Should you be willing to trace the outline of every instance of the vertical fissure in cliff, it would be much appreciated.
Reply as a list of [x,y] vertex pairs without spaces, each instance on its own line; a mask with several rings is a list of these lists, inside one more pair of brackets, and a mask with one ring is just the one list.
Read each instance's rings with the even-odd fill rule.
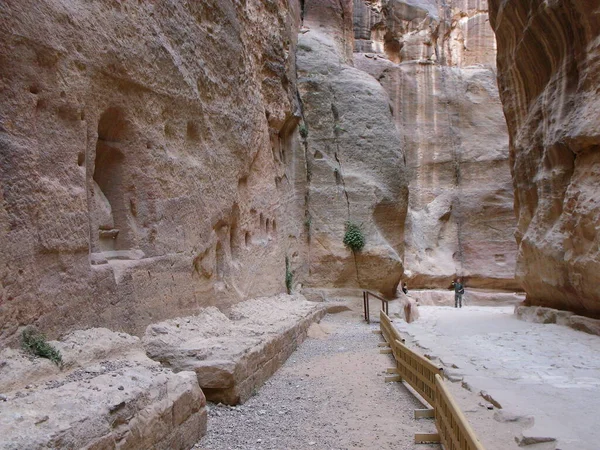
[[[341,184],[346,201],[347,209],[347,220],[351,221],[349,198],[345,182],[342,165],[339,155],[340,148],[339,145],[339,136],[340,132],[344,131],[339,122],[339,113],[335,105],[336,97],[334,92],[333,97],[334,103],[331,104],[331,109],[334,121],[333,129],[335,149],[334,156],[338,166],[335,171],[336,177],[336,183]],[[352,252],[355,268],[357,282],[360,284],[358,265],[355,252],[353,249]]]

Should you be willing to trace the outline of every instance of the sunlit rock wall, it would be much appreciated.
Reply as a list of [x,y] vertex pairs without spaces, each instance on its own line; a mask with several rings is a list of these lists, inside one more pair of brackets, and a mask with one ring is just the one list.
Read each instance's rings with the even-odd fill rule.
[[0,2],[0,324],[0,342],[12,337],[20,326],[34,322],[52,336],[74,327],[106,326],[139,334],[149,322],[195,312],[199,306],[224,306],[251,297],[285,291],[285,257],[298,280],[305,269],[304,204],[305,165],[296,130],[300,113],[295,84],[295,48],[300,21],[299,1],[246,2],[220,1],[184,2],[45,1],[17,0]]
[[496,85],[494,36],[489,24],[486,1],[381,1],[367,2],[356,0],[354,4],[355,44],[355,66],[374,75],[389,94],[395,122],[401,134],[409,179],[409,207],[405,232],[405,277],[410,287],[447,287],[452,277],[459,275],[467,277],[467,286],[514,290],[519,287],[514,278],[516,251],[512,185],[508,157],[508,136]]
[[517,237],[519,244],[517,276],[524,287],[530,304],[568,310],[594,317],[600,317],[600,258],[599,248],[600,200],[599,194],[600,178],[600,98],[598,94],[600,67],[600,2],[579,0],[513,2],[490,0],[491,19],[498,40],[498,76],[501,95],[511,140],[510,150],[515,192],[515,204],[518,217]]
[[[403,272],[404,237],[403,233],[407,204],[407,181],[404,174],[404,156],[401,139],[391,113],[388,95],[377,80],[365,72],[352,67],[353,34],[352,29],[352,1],[308,0],[304,4],[304,27],[301,31],[298,43],[298,88],[303,107],[305,138],[303,143],[306,153],[308,181],[305,227],[308,233],[310,270],[308,284],[312,287],[362,287],[380,291],[387,295],[393,295]],[[346,221],[359,225],[365,235],[366,245],[362,251],[352,252],[343,244]]]

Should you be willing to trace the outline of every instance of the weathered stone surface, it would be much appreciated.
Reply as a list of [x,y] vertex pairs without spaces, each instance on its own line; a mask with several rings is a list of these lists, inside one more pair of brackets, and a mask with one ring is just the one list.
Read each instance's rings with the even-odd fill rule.
[[146,449],[190,449],[206,431],[205,399],[193,372],[174,373],[146,357],[139,339],[122,333],[114,333],[105,329],[90,329],[72,333],[59,342],[50,342],[61,351],[65,363],[62,372],[48,360],[30,358],[15,350],[4,350],[0,355],[0,390],[6,398],[0,410],[0,448],[9,450],[54,448],[79,448],[94,449],[117,448]]
[[194,371],[206,396],[210,401],[231,404],[242,403],[276,371],[305,338],[310,325],[321,318],[326,312],[325,304],[309,302],[301,295],[291,296],[282,295],[275,297],[254,299],[234,305],[227,316],[214,307],[204,309],[196,316],[175,319],[148,326],[143,341],[148,356],[177,371]]
[[463,275],[473,287],[513,290],[520,288],[514,279],[516,248],[513,234],[515,227],[512,187],[508,157],[508,135],[498,95],[494,65],[494,37],[488,22],[486,2],[409,1],[355,2],[355,35],[358,41],[367,37],[365,22],[369,22],[372,47],[367,52],[365,41],[356,46],[355,66],[375,76],[390,95],[396,124],[401,134],[409,179],[409,203],[405,234],[405,278],[411,287],[426,288],[445,287],[456,274]]
[[600,320],[582,316],[576,315],[572,312],[539,306],[520,306],[515,307],[515,315],[520,319],[528,322],[549,324],[553,323],[570,327],[576,330],[600,336]]
[[[305,1],[304,29],[299,38],[298,49],[298,87],[302,103],[306,137],[303,143],[305,149],[308,173],[307,208],[307,224],[310,242],[310,274],[307,287],[366,287],[392,296],[403,272],[403,231],[406,212],[407,187],[404,172],[404,158],[400,137],[393,121],[389,106],[389,98],[379,83],[370,75],[352,67],[348,55],[352,50],[352,35],[351,2],[317,1]],[[362,251],[353,252],[344,245],[345,224],[348,220],[360,225],[365,236],[366,245]],[[327,11],[335,17],[329,18]]]
[[300,18],[300,2],[167,1],[163,2],[117,2],[106,0],[78,2],[23,0],[0,3],[0,179],[0,342],[11,338],[20,326],[34,321],[51,336],[77,327],[106,326],[140,334],[150,322],[196,312],[199,306],[230,304],[247,298],[284,291],[285,254],[294,255],[292,265],[299,278],[305,265],[303,188],[295,199],[297,179],[305,183],[305,163],[296,161],[294,130],[299,112],[295,84],[295,47]]
[[487,0],[376,0],[372,1],[354,0],[355,51],[361,53],[377,53],[396,63],[418,60],[439,62],[444,65],[458,66],[483,65],[495,65],[495,41],[493,32],[489,25]]
[[401,318],[408,323],[410,323],[416,320],[420,317],[417,300],[406,295],[398,291],[396,299],[388,303],[389,313],[390,317],[394,317]]
[[573,316],[573,312],[564,311],[543,307],[532,307],[520,305],[515,307],[515,315],[520,319],[528,322],[548,324],[553,323],[561,325],[569,325],[570,317]]
[[527,293],[528,304],[570,310],[583,315],[600,318],[600,248],[598,187],[600,182],[600,123],[597,118],[600,108],[600,97],[596,94],[600,74],[598,40],[600,34],[599,1],[547,1],[513,2],[490,0],[490,16],[498,43],[498,76],[500,91],[511,139],[510,151],[515,193],[515,205],[518,218],[517,237],[519,245],[517,276]]

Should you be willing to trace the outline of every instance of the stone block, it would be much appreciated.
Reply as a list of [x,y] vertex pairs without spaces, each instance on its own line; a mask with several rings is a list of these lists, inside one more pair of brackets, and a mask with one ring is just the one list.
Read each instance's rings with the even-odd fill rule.
[[175,371],[190,370],[195,372],[199,383],[209,401],[230,404],[242,403],[280,367],[306,337],[310,325],[325,315],[326,309],[324,304],[310,302],[300,295],[291,296],[282,294],[274,297],[254,299],[234,306],[227,316],[216,308],[206,308],[197,315],[149,326],[143,339],[148,356],[164,363]]
[[205,399],[193,372],[183,371],[175,373],[146,357],[139,338],[105,329],[90,329],[71,333],[60,341],[50,343],[60,350],[64,363],[61,370],[49,361],[31,357],[15,350],[7,349],[0,352],[0,390],[6,398],[0,411],[0,449],[7,450],[53,448],[81,448],[97,450],[113,448],[128,449],[190,449],[206,431]]

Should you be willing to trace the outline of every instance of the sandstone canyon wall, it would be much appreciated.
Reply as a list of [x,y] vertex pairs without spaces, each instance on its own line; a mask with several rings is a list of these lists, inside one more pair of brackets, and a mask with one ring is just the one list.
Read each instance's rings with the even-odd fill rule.
[[447,287],[454,274],[466,276],[468,286],[512,290],[520,288],[514,277],[517,247],[514,239],[515,223],[512,186],[508,156],[508,135],[496,84],[494,34],[489,24],[486,1],[395,0],[381,1],[355,0],[354,4],[355,66],[373,75],[389,93],[394,119],[401,136],[409,178],[409,204],[405,235],[405,277],[410,287]]
[[[0,4],[0,264],[0,341],[9,341],[23,325],[35,323],[52,336],[77,327],[103,326],[140,335],[146,324],[196,312],[199,307],[215,305],[224,308],[245,299],[285,291],[286,265],[297,281],[310,287],[364,287],[393,295],[406,267],[411,287],[443,287],[456,272],[469,277],[469,285],[514,289],[513,270],[516,252],[505,126],[494,81],[495,42],[487,21],[486,1],[265,0],[256,2],[146,2],[10,0]],[[342,244],[348,220],[361,226],[368,242],[362,252],[352,252]]]
[[286,255],[299,280],[305,270],[304,201],[306,172],[296,126],[301,115],[296,90],[295,48],[301,13],[298,1],[226,2],[148,2],[11,0],[0,3],[0,249],[0,341],[7,341],[23,324],[36,323],[51,336],[76,327],[102,326],[140,334],[149,322],[193,313],[201,306],[225,306],[247,298],[284,291]]
[[510,136],[510,158],[515,190],[515,205],[518,218],[517,237],[519,245],[517,268],[517,277],[524,287],[530,304],[568,310],[600,319],[600,210],[598,196],[600,181],[600,120],[599,73],[600,2],[579,0],[514,2],[490,0],[490,16],[498,43],[498,80]]
[[[352,2],[348,0],[305,0],[304,5],[304,26],[298,39],[298,87],[303,109],[303,141],[307,164],[306,227],[309,240],[309,272],[308,285],[314,287],[362,287],[380,291],[386,295],[393,296],[403,273],[404,241],[403,233],[408,196],[403,146],[389,106],[389,97],[378,81],[365,72],[353,67],[352,56],[353,45]],[[352,252],[343,243],[347,221],[360,226],[365,236],[366,244],[361,252]]]

